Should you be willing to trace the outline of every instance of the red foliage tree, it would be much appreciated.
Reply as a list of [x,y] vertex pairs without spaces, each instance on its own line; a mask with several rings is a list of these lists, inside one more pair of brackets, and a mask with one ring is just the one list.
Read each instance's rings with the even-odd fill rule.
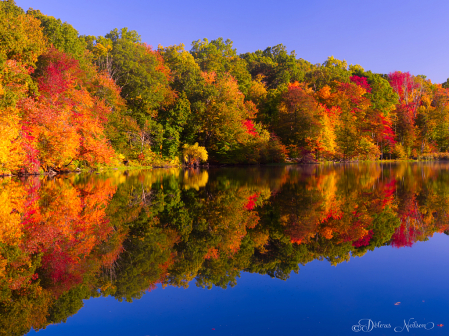
[[350,77],[350,79],[352,82],[365,89],[367,93],[370,93],[371,91],[371,87],[367,81],[366,77],[357,76],[354,76]]
[[258,137],[259,136],[255,128],[254,124],[252,120],[249,119],[243,122],[244,127],[245,125],[246,131],[247,133],[252,135],[256,137]]

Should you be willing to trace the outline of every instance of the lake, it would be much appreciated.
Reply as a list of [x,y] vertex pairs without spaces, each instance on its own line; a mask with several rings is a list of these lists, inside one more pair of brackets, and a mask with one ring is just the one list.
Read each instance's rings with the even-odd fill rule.
[[369,163],[365,164],[210,168],[206,170],[154,169],[50,177],[0,178],[0,335],[238,335],[351,335],[356,334],[393,335],[399,332],[411,335],[447,335],[449,303],[449,163]]

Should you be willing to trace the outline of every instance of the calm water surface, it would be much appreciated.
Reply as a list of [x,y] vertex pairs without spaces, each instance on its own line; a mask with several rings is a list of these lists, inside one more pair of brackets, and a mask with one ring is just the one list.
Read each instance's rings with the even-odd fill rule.
[[353,335],[361,328],[358,334],[393,335],[399,332],[410,335],[449,335],[449,164],[366,164],[362,165],[222,168],[199,171],[165,170],[136,171],[48,178],[0,179],[0,335],[252,335]]

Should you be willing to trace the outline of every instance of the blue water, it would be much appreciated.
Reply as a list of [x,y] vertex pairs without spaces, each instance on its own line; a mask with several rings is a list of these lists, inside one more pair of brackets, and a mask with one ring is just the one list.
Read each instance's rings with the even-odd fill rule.
[[449,237],[443,234],[436,234],[426,242],[418,242],[410,248],[397,249],[387,246],[370,251],[362,257],[352,258],[348,261],[332,267],[328,261],[314,261],[301,268],[298,274],[292,273],[288,280],[273,279],[266,275],[243,273],[234,288],[223,289],[214,287],[210,290],[195,287],[194,280],[188,289],[169,287],[159,287],[131,303],[119,302],[112,298],[97,298],[86,300],[83,307],[76,315],[69,317],[66,323],[51,325],[37,333],[32,331],[27,335],[128,335],[133,336],[224,335],[355,335],[351,328],[361,319],[369,319],[392,325],[389,329],[376,329],[358,334],[383,335],[399,334],[392,329],[404,326],[404,321],[412,318],[421,324],[432,322],[436,325],[432,330],[414,329],[403,329],[402,334],[413,335],[448,335],[449,289]]

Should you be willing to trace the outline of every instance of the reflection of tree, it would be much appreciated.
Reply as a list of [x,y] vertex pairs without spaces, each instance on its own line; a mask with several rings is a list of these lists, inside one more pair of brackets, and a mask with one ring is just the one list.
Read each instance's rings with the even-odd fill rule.
[[[37,329],[47,324],[47,312],[53,301],[72,288],[82,283],[89,274],[95,274],[101,266],[101,259],[96,253],[96,248],[113,235],[105,210],[115,189],[108,180],[92,180],[80,183],[75,188],[71,182],[60,179],[40,182],[38,178],[29,178],[22,185],[23,202],[15,204],[12,219],[18,212],[22,222],[16,226],[21,234],[13,242],[3,234],[1,250],[6,273],[2,280],[4,280],[1,310],[3,310],[0,321],[6,334],[14,334],[17,322],[10,324],[8,318],[14,311],[21,310],[20,317],[15,318],[23,324],[17,330],[21,328],[26,332],[31,326]],[[18,184],[10,183],[5,187],[11,187],[10,194]]]
[[187,287],[194,278],[198,287],[235,286],[241,271],[265,274],[285,280],[292,271],[299,271],[299,266],[317,259],[325,259],[334,265],[382,246],[411,246],[414,242],[426,239],[434,233],[448,231],[449,189],[449,173],[434,166],[401,165],[395,166],[364,165],[356,166],[347,165],[335,167],[318,166],[257,169],[249,168],[249,173],[237,168],[205,172],[192,170],[187,173],[177,170],[134,171],[94,177],[81,175],[62,179],[46,179],[30,178],[24,181],[2,180],[0,214],[0,335],[22,335],[31,328],[40,329],[48,324],[64,321],[83,307],[83,300],[102,295],[129,301],[139,298],[158,284]]
[[186,189],[193,188],[197,190],[201,187],[205,187],[208,181],[209,174],[206,170],[200,171],[198,170],[200,169],[192,170],[194,169],[189,169],[184,172],[184,178],[183,182]]

